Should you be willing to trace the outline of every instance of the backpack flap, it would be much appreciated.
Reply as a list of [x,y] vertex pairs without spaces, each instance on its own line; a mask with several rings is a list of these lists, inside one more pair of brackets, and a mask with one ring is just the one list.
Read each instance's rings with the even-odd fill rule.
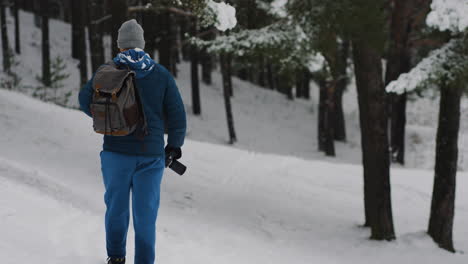
[[125,82],[129,76],[134,75],[134,72],[126,69],[118,69],[112,65],[103,65],[96,73],[93,80],[93,85],[94,91],[100,94],[106,94],[115,96],[121,89],[124,85],[124,81]]

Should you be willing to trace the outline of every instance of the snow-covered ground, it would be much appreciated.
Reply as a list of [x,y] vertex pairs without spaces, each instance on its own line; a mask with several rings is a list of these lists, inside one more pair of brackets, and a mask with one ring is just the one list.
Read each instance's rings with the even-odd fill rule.
[[[317,151],[317,107],[318,89],[311,90],[313,98],[309,101],[303,100],[288,101],[282,94],[259,88],[250,83],[234,78],[234,97],[232,101],[236,130],[239,141],[235,147],[251,151],[294,156],[302,158],[342,163],[360,164],[361,158],[359,120],[355,85],[350,86],[344,96],[344,102],[348,139],[347,143],[336,143],[337,158],[327,158]],[[221,144],[226,144],[228,137],[221,86],[221,76],[216,71],[213,75],[214,83],[210,86],[201,84],[202,116],[198,117],[191,114],[190,68],[188,64],[182,63],[179,67],[177,82],[185,102],[188,115],[188,137],[200,141]],[[432,169],[434,165],[435,139],[438,114],[438,99],[423,98],[409,103],[408,108],[406,167]],[[22,78],[20,91],[31,95],[38,84],[36,77],[41,74],[41,34],[39,29],[33,26],[33,16],[29,13],[21,12],[21,24],[22,54],[15,59],[20,64],[14,69]],[[51,33],[52,58],[59,56],[65,60],[70,77],[64,81],[64,88],[58,94],[71,93],[68,105],[77,108],[77,96],[79,89],[79,74],[76,60],[71,59],[70,48],[70,25],[56,20],[50,20]],[[460,137],[460,157],[459,166],[462,171],[468,169],[468,119],[462,118]],[[462,117],[468,116],[468,98],[462,100]],[[13,19],[8,16],[10,40],[13,40]],[[106,37],[107,44],[111,41]]]
[[[158,259],[160,263],[262,263],[393,263],[466,263],[468,247],[468,193],[463,189],[468,183],[468,175],[462,172],[459,176],[454,237],[459,254],[451,254],[438,248],[424,232],[428,219],[432,182],[432,171],[394,169],[392,176],[394,214],[398,240],[394,242],[377,242],[368,240],[369,230],[358,227],[363,222],[361,166],[306,160],[278,155],[260,154],[223,146],[188,140],[184,149],[183,161],[190,169],[183,178],[167,171],[163,183],[162,204],[158,226]],[[92,131],[90,119],[80,112],[41,102],[18,93],[0,90],[0,191],[0,257],[4,263],[23,263],[25,259],[35,259],[48,264],[67,264],[70,258],[80,263],[101,263],[104,257],[103,194],[99,157],[101,137]],[[129,233],[129,258],[133,255],[133,233]]]

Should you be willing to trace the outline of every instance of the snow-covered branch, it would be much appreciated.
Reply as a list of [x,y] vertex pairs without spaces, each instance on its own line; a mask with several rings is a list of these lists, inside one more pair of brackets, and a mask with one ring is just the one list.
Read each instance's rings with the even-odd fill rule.
[[204,41],[200,39],[194,40],[196,45],[205,48],[211,53],[222,53],[224,52],[232,54],[238,57],[255,56],[261,55],[267,58],[281,62],[280,64],[290,66],[304,67],[309,68],[312,72],[322,68],[324,60],[322,56],[311,50],[307,49],[310,45],[310,41],[299,27],[286,23],[281,22],[270,25],[263,28],[251,30],[245,30],[228,35],[220,36],[212,41]]
[[403,74],[396,80],[388,84],[385,91],[400,94],[405,92],[409,92],[414,90],[429,83],[435,83],[443,78],[448,81],[455,80],[462,73],[466,71],[468,67],[468,54],[466,54],[464,47],[464,39],[458,38],[459,39],[454,39],[439,49],[435,50],[408,73]]
[[237,25],[236,13],[236,9],[232,6],[223,2],[218,3],[212,0],[208,0],[207,3],[207,8],[208,8],[213,12],[215,17],[215,21],[214,25],[218,30],[223,31],[229,30],[233,28]]
[[288,14],[286,6],[288,1],[286,0],[274,0],[274,1],[270,3],[265,1],[266,0],[256,0],[257,7],[264,10],[265,11],[269,14],[275,16],[279,18],[283,18],[287,17]]
[[468,26],[468,0],[433,0],[431,6],[431,11],[428,15],[426,21],[428,26],[434,27],[442,31],[449,30],[453,32],[462,32],[466,30]]

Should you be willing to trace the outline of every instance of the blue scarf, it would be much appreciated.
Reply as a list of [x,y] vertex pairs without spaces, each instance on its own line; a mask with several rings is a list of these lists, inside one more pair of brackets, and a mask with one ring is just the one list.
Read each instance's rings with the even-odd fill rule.
[[124,51],[120,53],[113,59],[114,63],[118,66],[125,65],[129,67],[136,73],[136,78],[138,79],[143,78],[152,71],[156,64],[154,60],[152,60],[150,56],[141,49],[135,48],[136,49],[131,49]]

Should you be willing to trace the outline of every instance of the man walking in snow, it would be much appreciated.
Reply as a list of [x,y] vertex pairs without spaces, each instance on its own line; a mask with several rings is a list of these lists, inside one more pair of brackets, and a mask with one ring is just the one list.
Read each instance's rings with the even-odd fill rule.
[[[165,157],[180,158],[182,154],[181,147],[184,141],[186,128],[186,117],[183,103],[174,79],[166,69],[152,60],[148,54],[143,51],[145,44],[142,27],[134,19],[123,23],[119,31],[117,43],[121,52],[112,60],[117,67],[126,67],[135,72],[135,84],[147,123],[148,135],[142,138],[132,134],[125,136],[104,135],[103,150],[100,154],[105,193],[104,198],[106,206],[105,223],[108,264],[125,264],[126,248],[126,240],[130,214],[129,205],[130,189],[132,194],[132,214],[135,233],[135,264],[153,264],[155,260],[155,226],[160,200],[160,186],[165,166]],[[80,108],[91,117],[90,105],[93,97],[93,79],[91,79],[81,91],[79,97]],[[168,143],[164,148],[164,140],[165,122],[168,133]]]

